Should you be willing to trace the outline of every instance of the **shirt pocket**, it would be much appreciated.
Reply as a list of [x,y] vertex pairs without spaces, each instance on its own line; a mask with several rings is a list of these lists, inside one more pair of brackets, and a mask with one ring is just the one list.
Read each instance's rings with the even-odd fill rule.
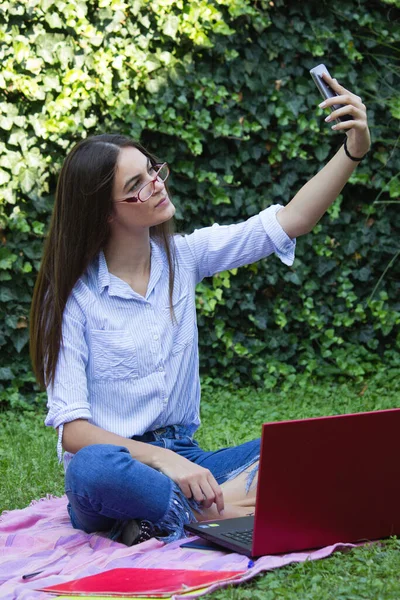
[[195,325],[196,321],[195,316],[195,309],[194,304],[191,299],[190,295],[186,293],[180,296],[178,299],[174,300],[173,308],[174,314],[174,320],[172,320],[169,305],[164,308],[164,314],[169,324],[168,328],[169,328],[171,335],[171,353],[173,356],[182,352],[189,346],[193,344],[195,332]]
[[95,379],[105,379],[110,380],[138,378],[138,369],[137,352],[131,334],[124,330],[115,330],[111,331],[103,330],[90,330],[93,365],[93,374]]

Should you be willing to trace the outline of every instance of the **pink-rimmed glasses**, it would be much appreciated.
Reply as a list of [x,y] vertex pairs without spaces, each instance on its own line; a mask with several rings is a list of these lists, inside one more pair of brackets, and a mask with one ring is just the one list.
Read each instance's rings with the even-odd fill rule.
[[161,182],[165,182],[170,174],[170,171],[167,163],[163,163],[161,164],[157,163],[151,167],[149,174],[152,175],[153,171],[155,175],[153,179],[142,186],[137,192],[137,196],[130,196],[126,198],[122,199],[115,200],[115,202],[122,203],[122,202],[129,203],[135,203],[139,201],[142,203],[146,202],[153,195],[155,191],[155,184],[157,180]]

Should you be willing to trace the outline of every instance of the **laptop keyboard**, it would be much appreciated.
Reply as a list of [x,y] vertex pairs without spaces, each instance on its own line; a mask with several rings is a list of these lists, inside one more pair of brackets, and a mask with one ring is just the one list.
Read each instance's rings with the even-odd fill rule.
[[253,529],[247,529],[249,530],[234,531],[221,533],[221,536],[223,536],[235,541],[247,544],[251,544],[252,543],[253,533]]

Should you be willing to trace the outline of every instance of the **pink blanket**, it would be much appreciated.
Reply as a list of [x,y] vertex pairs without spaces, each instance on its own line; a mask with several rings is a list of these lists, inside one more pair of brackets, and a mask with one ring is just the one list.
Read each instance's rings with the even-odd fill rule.
[[[249,559],[242,555],[220,551],[202,551],[179,548],[180,541],[166,545],[154,539],[130,548],[97,534],[86,534],[72,528],[66,508],[67,502],[66,496],[59,498],[49,496],[38,501],[34,501],[26,509],[4,512],[0,518],[0,597],[4,600],[49,600],[55,596],[34,590],[38,588],[120,567],[163,568],[183,568],[205,570],[247,570],[241,581],[250,579],[260,572],[280,567],[290,563],[327,557],[335,551],[354,547],[350,544],[337,544],[311,552],[293,553],[280,556],[267,556],[257,559],[249,568]],[[197,597],[225,584],[217,584],[191,597]],[[23,580],[22,575],[43,571],[34,578]],[[175,595],[176,599],[185,597]]]

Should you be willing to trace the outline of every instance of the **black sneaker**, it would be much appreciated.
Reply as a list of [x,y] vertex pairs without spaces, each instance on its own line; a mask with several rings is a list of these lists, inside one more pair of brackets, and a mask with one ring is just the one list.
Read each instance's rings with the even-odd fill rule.
[[122,530],[121,536],[119,541],[127,546],[131,546],[139,544],[155,536],[155,530],[153,526],[149,521],[143,520],[131,520],[126,523]]

